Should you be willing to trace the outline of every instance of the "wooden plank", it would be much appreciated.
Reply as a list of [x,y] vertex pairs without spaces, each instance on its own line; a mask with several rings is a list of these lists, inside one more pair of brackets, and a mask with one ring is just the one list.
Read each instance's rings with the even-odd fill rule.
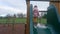
[[32,1],[51,1],[49,0],[29,0]]
[[60,0],[49,0],[55,2],[56,1],[60,1]]
[[27,21],[25,30],[25,34],[30,34],[30,28],[29,30],[30,26],[29,28],[30,22],[30,18],[29,20],[30,16],[29,17],[30,13],[30,1],[25,2],[27,3]]
[[50,4],[56,5],[54,6],[57,8],[59,15],[60,13],[60,2],[58,1],[54,2],[50,1]]
[[38,11],[41,12],[48,12],[46,11]]

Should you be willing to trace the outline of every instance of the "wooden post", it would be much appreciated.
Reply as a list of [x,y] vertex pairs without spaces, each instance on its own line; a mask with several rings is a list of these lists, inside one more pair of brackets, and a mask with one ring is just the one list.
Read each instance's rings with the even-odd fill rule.
[[55,5],[58,10],[59,15],[60,13],[60,9],[59,11],[60,7],[60,1],[58,0],[57,1],[51,0],[50,3],[51,4]]
[[25,34],[30,34],[30,25],[29,27],[30,23],[30,18],[29,20],[30,16],[30,1],[26,1],[27,7],[27,21],[25,29]]

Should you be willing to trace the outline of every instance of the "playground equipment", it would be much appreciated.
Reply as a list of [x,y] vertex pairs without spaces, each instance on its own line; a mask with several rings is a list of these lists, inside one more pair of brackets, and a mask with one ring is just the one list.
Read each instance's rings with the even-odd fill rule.
[[47,15],[47,23],[48,25],[52,25],[54,29],[57,33],[58,34],[60,34],[60,17],[58,11],[54,5],[50,5],[48,8]]
[[30,8],[30,34],[37,34],[37,30],[34,26],[33,21],[33,7],[31,3]]
[[31,3],[30,8],[30,34],[33,34],[33,7]]
[[[60,34],[60,17],[58,13],[58,11],[54,5],[50,5],[48,8],[47,15],[47,23],[48,25],[52,25],[57,34]],[[30,8],[30,34],[37,34],[37,30],[38,29],[34,28],[33,21],[33,14],[32,16],[33,12],[32,7],[33,7],[31,3]]]
[[[48,21],[47,22],[49,24],[53,25],[53,27],[58,31],[59,31],[59,21],[57,16],[58,14],[57,14],[57,11],[55,9],[57,8],[50,8],[51,6],[49,7],[49,9],[48,9],[48,15],[47,15],[47,19]],[[31,13],[27,10],[27,13],[28,13],[27,17],[28,16],[28,18],[27,18],[27,27],[26,27],[26,34],[33,34],[33,32],[31,32],[31,31],[33,31],[33,26],[30,26],[31,24],[34,25],[32,24],[33,22],[32,23],[30,22],[31,19],[30,19],[29,13]],[[55,4],[55,6],[57,6],[58,9],[60,9],[58,7],[59,4],[57,3],[58,2],[58,0],[57,1],[54,1],[54,0],[50,0],[50,3],[52,3]],[[27,6],[28,6],[28,8],[27,9],[30,9],[29,7],[31,6],[29,1],[27,1]],[[32,28],[31,30],[30,27]],[[50,12],[49,10],[51,10]],[[50,14],[52,14],[50,15]],[[52,20],[50,21],[50,20]],[[58,5],[57,4],[58,4]],[[30,5],[30,6],[29,5]],[[54,6],[53,6],[54,7]],[[52,11],[53,10],[53,11]],[[32,16],[31,16],[32,17]],[[58,25],[58,26],[57,25]],[[58,28],[57,27],[58,27]],[[29,31],[30,30],[30,31]],[[30,33],[29,33],[30,32]]]

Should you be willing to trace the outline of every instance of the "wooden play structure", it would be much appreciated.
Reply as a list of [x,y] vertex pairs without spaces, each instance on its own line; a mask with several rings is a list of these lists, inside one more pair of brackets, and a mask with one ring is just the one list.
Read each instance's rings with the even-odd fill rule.
[[[32,19],[29,18],[32,18],[31,14],[32,16],[31,12],[32,8],[31,10],[32,6],[31,4],[30,6],[30,1],[28,0],[29,1],[26,0],[27,8],[27,21],[25,30],[25,34],[34,34],[33,32],[33,28],[32,24],[33,26],[32,22],[33,24]],[[56,0],[50,0],[50,6],[52,4],[57,8],[58,12],[59,15],[60,13],[60,9],[59,11],[60,7],[60,1],[59,0],[55,1]],[[31,0],[34,1],[36,0]],[[54,7],[53,9],[55,10]],[[57,25],[59,26],[58,23]],[[56,27],[55,25],[54,28]],[[40,0],[38,0],[38,1],[39,1]],[[55,14],[56,14],[56,13],[55,12]],[[56,17],[57,17],[57,16],[56,15]],[[56,19],[56,21],[57,21],[57,20]],[[56,23],[55,22],[55,24],[56,24]],[[58,26],[58,28],[59,28],[59,27]],[[31,30],[31,28],[32,28],[32,29]]]

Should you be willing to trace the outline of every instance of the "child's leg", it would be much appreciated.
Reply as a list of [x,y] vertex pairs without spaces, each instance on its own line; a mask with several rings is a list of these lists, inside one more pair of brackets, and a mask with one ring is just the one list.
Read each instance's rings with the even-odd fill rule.
[[37,17],[34,17],[33,22],[34,20],[34,25],[37,25]]

